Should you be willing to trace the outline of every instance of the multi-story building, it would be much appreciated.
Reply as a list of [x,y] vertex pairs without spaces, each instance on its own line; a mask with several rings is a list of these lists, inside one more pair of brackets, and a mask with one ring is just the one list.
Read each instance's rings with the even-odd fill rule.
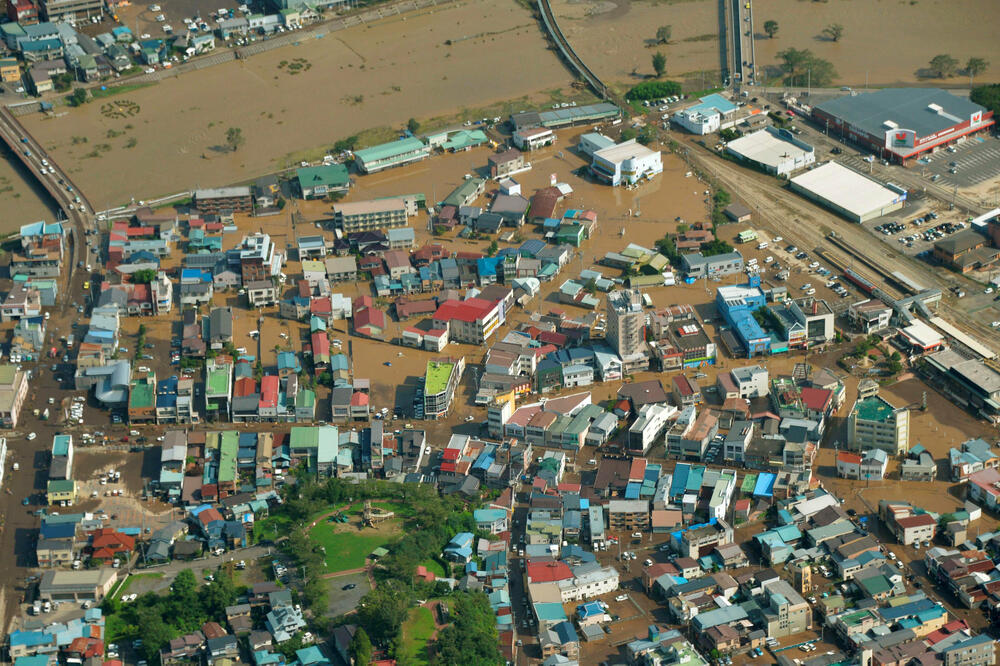
[[766,626],[765,631],[769,638],[779,638],[800,633],[811,629],[812,608],[787,581],[779,580],[768,582],[765,586],[763,595],[766,603],[761,606]]
[[858,451],[871,448],[880,449],[893,456],[905,453],[909,447],[909,410],[904,407],[897,408],[877,394],[856,401],[848,418],[848,448],[853,451]]
[[591,173],[599,180],[614,186],[622,184],[632,185],[644,178],[650,178],[654,175],[662,172],[661,153],[638,143],[635,138],[616,145],[609,146],[595,151],[592,156]]
[[449,411],[451,402],[460,383],[465,364],[464,357],[456,359],[436,359],[428,362],[424,379],[424,413],[426,418],[436,419],[446,416]]
[[869,299],[849,305],[848,316],[853,325],[866,335],[875,333],[888,328],[890,324],[892,313],[892,309],[879,300]]
[[195,205],[202,213],[218,213],[222,211],[231,211],[235,213],[250,213],[253,208],[253,198],[250,186],[238,186],[210,189],[196,190],[194,196]]
[[[7,16],[10,21],[14,23],[18,23],[22,26],[37,24],[39,21],[39,16],[37,8],[32,0],[9,0],[7,3]],[[3,82],[17,82],[20,78],[19,74],[15,79],[2,78]]]
[[249,283],[275,278],[280,275],[283,258],[282,253],[278,250],[268,234],[258,233],[253,235],[244,237],[239,248],[239,254],[243,285],[245,286]]
[[394,228],[406,226],[407,218],[407,204],[401,197],[375,200],[339,203],[334,206],[334,223],[341,228],[345,234]]
[[734,368],[730,373],[732,379],[737,389],[740,398],[748,399],[762,397],[768,395],[769,389],[769,376],[767,368],[762,366],[749,366],[747,367]]
[[0,366],[0,426],[8,428],[16,428],[19,420],[19,414],[28,393],[28,381],[25,373],[16,365],[5,364]]
[[430,147],[418,138],[410,137],[395,141],[355,151],[354,156],[357,167],[363,173],[370,173],[424,159],[430,154]]
[[129,423],[156,423],[156,407],[155,403],[156,381],[155,372],[145,372],[133,378],[130,386],[128,402],[128,415]]
[[205,361],[205,401],[206,417],[213,421],[231,419],[231,403],[233,372],[233,363],[226,357],[216,357]]
[[645,315],[642,308],[641,293],[637,290],[617,290],[609,293],[606,301],[607,329],[605,336],[606,341],[622,360],[624,374],[649,366],[648,352],[645,342]]
[[649,500],[625,500],[611,499],[608,504],[608,525],[612,530],[627,531],[646,530],[649,526]]
[[448,300],[440,304],[432,319],[434,328],[447,330],[449,340],[480,345],[485,343],[505,320],[505,315],[502,301],[495,302],[479,298],[472,298],[464,301]]
[[94,16],[99,17],[103,16],[104,3],[99,0],[41,0],[42,11],[47,21],[53,22],[60,21],[74,22],[78,21],[85,22]]

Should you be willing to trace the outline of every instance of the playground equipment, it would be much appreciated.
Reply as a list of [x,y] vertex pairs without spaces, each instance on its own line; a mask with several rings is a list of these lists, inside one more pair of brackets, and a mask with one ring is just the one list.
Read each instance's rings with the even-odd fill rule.
[[363,525],[373,527],[386,520],[393,518],[395,514],[391,511],[385,511],[373,506],[371,500],[366,500],[363,513]]

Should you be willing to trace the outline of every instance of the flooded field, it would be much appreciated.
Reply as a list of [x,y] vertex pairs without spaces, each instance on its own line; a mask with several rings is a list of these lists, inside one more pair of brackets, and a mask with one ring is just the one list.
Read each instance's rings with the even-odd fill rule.
[[[699,78],[705,72],[705,88],[717,85],[720,66],[718,3],[707,0],[678,1],[644,0],[553,0],[551,4],[563,32],[575,50],[594,72],[608,83],[628,87],[653,74],[651,58],[659,50],[667,57],[666,78]],[[673,31],[668,45],[656,44],[656,30],[663,25],[670,25]]]
[[[798,0],[774,0],[754,6],[757,63],[761,67],[778,64],[777,52],[790,48],[809,49],[817,56],[831,61],[839,75],[835,83],[862,87],[867,80],[873,86],[902,85],[925,79],[928,60],[940,53],[950,54],[963,63],[970,57],[989,57],[995,50],[994,27],[1000,19],[1000,5],[969,0],[872,1],[836,0],[821,3]],[[667,58],[667,78],[685,78],[692,84],[702,71],[718,73],[720,67],[718,3],[707,0],[554,0],[552,6],[570,43],[595,73],[615,84],[629,86],[652,74],[651,55],[661,50]],[[835,22],[844,25],[844,34],[839,42],[833,42],[821,35],[823,28]],[[666,46],[653,44],[658,26],[672,25],[672,38]],[[766,20],[777,20],[780,28],[773,39],[768,39],[762,28]],[[999,63],[995,62],[980,80],[986,80],[998,71]],[[958,77],[947,80],[948,84],[967,84],[968,78]]]
[[25,173],[18,159],[9,153],[5,144],[0,149],[0,209],[3,213],[0,223],[0,234],[16,232],[21,225],[43,219],[50,220],[54,219],[55,214],[46,204],[48,194]]
[[[421,119],[485,107],[570,86],[570,74],[547,46],[531,13],[517,4],[466,0],[353,28],[238,61],[193,72],[105,100],[99,100],[50,120],[36,114],[22,120],[100,208],[137,199],[202,187],[219,186],[251,178],[297,163],[304,153],[319,154],[333,142],[371,128],[384,127],[387,140],[412,117]],[[226,130],[231,127],[241,128],[246,143],[234,153],[224,146]],[[129,108],[133,116],[110,118],[106,104]]]

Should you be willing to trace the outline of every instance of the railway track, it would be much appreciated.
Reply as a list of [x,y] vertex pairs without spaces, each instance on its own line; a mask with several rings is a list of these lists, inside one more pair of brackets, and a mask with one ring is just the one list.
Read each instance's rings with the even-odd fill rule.
[[569,65],[594,91],[602,99],[609,99],[608,89],[575,52],[563,34],[556,20],[548,0],[537,0],[537,4],[543,25],[557,47]]

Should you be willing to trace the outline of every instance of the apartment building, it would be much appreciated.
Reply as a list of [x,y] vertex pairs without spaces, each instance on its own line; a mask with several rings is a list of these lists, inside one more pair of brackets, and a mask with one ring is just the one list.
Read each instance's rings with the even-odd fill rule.
[[334,206],[334,223],[341,228],[345,234],[402,227],[406,226],[407,218],[407,206],[405,200],[401,198],[382,199],[356,202],[339,203]]
[[464,301],[449,299],[440,304],[433,317],[433,328],[447,330],[449,339],[454,341],[480,345],[484,344],[505,321],[505,317],[502,301],[495,302],[478,298],[471,298]]
[[904,407],[897,408],[880,396],[876,394],[856,401],[848,417],[848,448],[853,451],[858,451],[871,448],[880,449],[893,456],[906,453],[909,447],[909,410]]
[[457,359],[437,359],[428,362],[424,380],[424,413],[426,418],[433,419],[442,418],[448,414],[451,402],[460,383],[465,364],[464,356]]
[[613,499],[608,502],[608,525],[611,530],[624,531],[643,531],[649,529],[649,500],[625,500]]
[[637,290],[618,290],[609,293],[606,300],[607,329],[605,336],[606,341],[622,360],[623,372],[627,373],[647,367],[649,363],[648,352],[645,342],[645,315],[642,308],[641,293]]

